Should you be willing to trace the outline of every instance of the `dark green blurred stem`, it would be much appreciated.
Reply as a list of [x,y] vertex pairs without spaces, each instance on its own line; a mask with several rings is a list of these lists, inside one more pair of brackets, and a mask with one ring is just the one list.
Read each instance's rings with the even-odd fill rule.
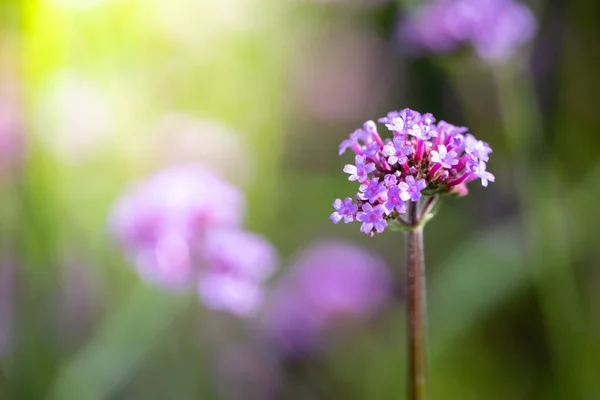
[[407,316],[408,359],[408,400],[426,400],[427,361],[426,342],[426,304],[425,271],[423,244],[423,229],[419,218],[417,204],[412,202],[409,205],[408,212],[412,229],[407,230],[406,237],[407,283],[408,287]]

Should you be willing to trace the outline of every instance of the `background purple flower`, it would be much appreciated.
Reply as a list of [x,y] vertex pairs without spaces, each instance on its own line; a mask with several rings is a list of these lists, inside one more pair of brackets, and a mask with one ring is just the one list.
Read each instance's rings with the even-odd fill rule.
[[263,280],[274,272],[277,258],[276,252],[272,245],[262,236],[250,232],[233,229],[214,229],[206,232],[203,241],[203,258],[210,264],[210,273],[229,274],[250,279],[258,282]]
[[175,289],[180,289],[192,283],[193,275],[193,252],[200,233],[212,227],[240,227],[243,218],[244,202],[241,192],[209,171],[197,165],[188,165],[168,168],[137,184],[117,202],[112,212],[111,223],[113,233],[128,252],[141,276],[150,282]]
[[113,210],[111,221],[113,232],[121,242],[135,250],[156,242],[160,237],[176,232],[187,240],[196,230],[216,226],[241,227],[245,205],[245,200],[239,190],[200,165],[192,164],[191,165],[171,167],[133,185],[130,189],[116,204]]
[[262,281],[272,273],[275,267],[276,253],[273,247],[261,236],[241,230],[244,204],[244,198],[238,189],[198,165],[169,168],[138,184],[116,204],[111,220],[113,232],[128,253],[141,277],[150,282],[172,290],[185,290],[197,283],[199,296],[208,308],[228,311],[245,317],[255,311],[262,301]]
[[200,298],[207,307],[212,309],[231,312],[236,315],[241,316],[247,316],[253,314],[263,301],[263,292],[259,285],[255,282],[228,274],[218,274],[208,273],[199,280],[198,287],[198,294]]
[[428,51],[442,53],[453,51],[459,46],[465,44],[470,44],[481,58],[490,61],[500,61],[509,58],[517,47],[530,40],[536,29],[536,22],[534,16],[527,7],[512,0],[439,0],[423,4],[405,21],[401,25],[400,29],[401,35],[411,43]]
[[338,319],[365,317],[383,307],[391,294],[391,277],[383,260],[378,256],[346,242],[336,241],[325,241],[313,245],[301,253],[284,277],[277,283],[270,301],[265,320],[266,333],[286,352],[299,353],[318,349],[323,342],[325,330]]

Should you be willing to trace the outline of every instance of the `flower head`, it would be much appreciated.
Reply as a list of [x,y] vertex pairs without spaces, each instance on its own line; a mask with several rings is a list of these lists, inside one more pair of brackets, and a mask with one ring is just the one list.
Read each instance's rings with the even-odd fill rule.
[[336,200],[333,205],[336,211],[329,216],[333,222],[337,223],[342,220],[346,223],[356,220],[362,223],[360,230],[369,235],[381,232],[388,226],[388,221],[395,219],[402,223],[402,216],[413,203],[419,203],[422,197],[436,196],[450,194],[466,195],[468,192],[465,184],[479,177],[484,187],[495,179],[494,175],[487,171],[487,163],[492,150],[489,145],[468,133],[468,128],[455,126],[442,120],[436,124],[434,116],[428,113],[422,114],[410,109],[389,112],[386,117],[379,118],[378,121],[385,124],[393,133],[393,138],[380,139],[372,121],[368,121],[360,132],[368,132],[370,136],[351,148],[356,152],[355,165],[346,165],[344,171],[350,174],[349,180],[361,183],[354,199]]

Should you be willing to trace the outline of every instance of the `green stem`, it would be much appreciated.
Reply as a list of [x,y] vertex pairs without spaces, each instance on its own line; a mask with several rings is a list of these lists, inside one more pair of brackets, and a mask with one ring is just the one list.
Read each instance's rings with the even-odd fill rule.
[[406,240],[407,277],[408,291],[407,322],[407,329],[409,366],[408,375],[409,400],[426,400],[427,363],[426,342],[426,307],[425,268],[423,250],[423,228],[419,223],[417,204],[411,202],[408,211],[411,224],[413,228],[407,231]]

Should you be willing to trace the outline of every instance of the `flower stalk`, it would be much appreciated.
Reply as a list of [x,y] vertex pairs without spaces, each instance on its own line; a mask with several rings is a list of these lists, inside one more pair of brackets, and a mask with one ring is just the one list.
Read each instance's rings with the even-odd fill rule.
[[442,196],[465,196],[468,192],[467,183],[479,179],[484,187],[495,180],[495,176],[486,170],[492,148],[488,144],[475,138],[466,127],[458,127],[444,121],[438,121],[429,113],[424,114],[408,109],[393,111],[378,120],[392,133],[392,137],[381,139],[374,121],[365,122],[362,129],[358,129],[340,144],[340,156],[349,148],[355,152],[355,163],[344,166],[344,171],[349,175],[348,180],[360,183],[355,197],[338,198],[332,204],[335,210],[330,216],[333,223],[357,221],[361,223],[360,231],[371,237],[388,229],[406,231],[407,283],[407,296],[408,384],[410,400],[426,400],[427,377],[425,269],[423,251],[423,227],[433,216]]
[[408,351],[408,400],[426,400],[427,365],[426,334],[426,303],[425,270],[423,247],[423,228],[417,207],[417,203],[411,203],[409,209],[411,228],[406,231],[406,245],[407,291],[407,329]]

